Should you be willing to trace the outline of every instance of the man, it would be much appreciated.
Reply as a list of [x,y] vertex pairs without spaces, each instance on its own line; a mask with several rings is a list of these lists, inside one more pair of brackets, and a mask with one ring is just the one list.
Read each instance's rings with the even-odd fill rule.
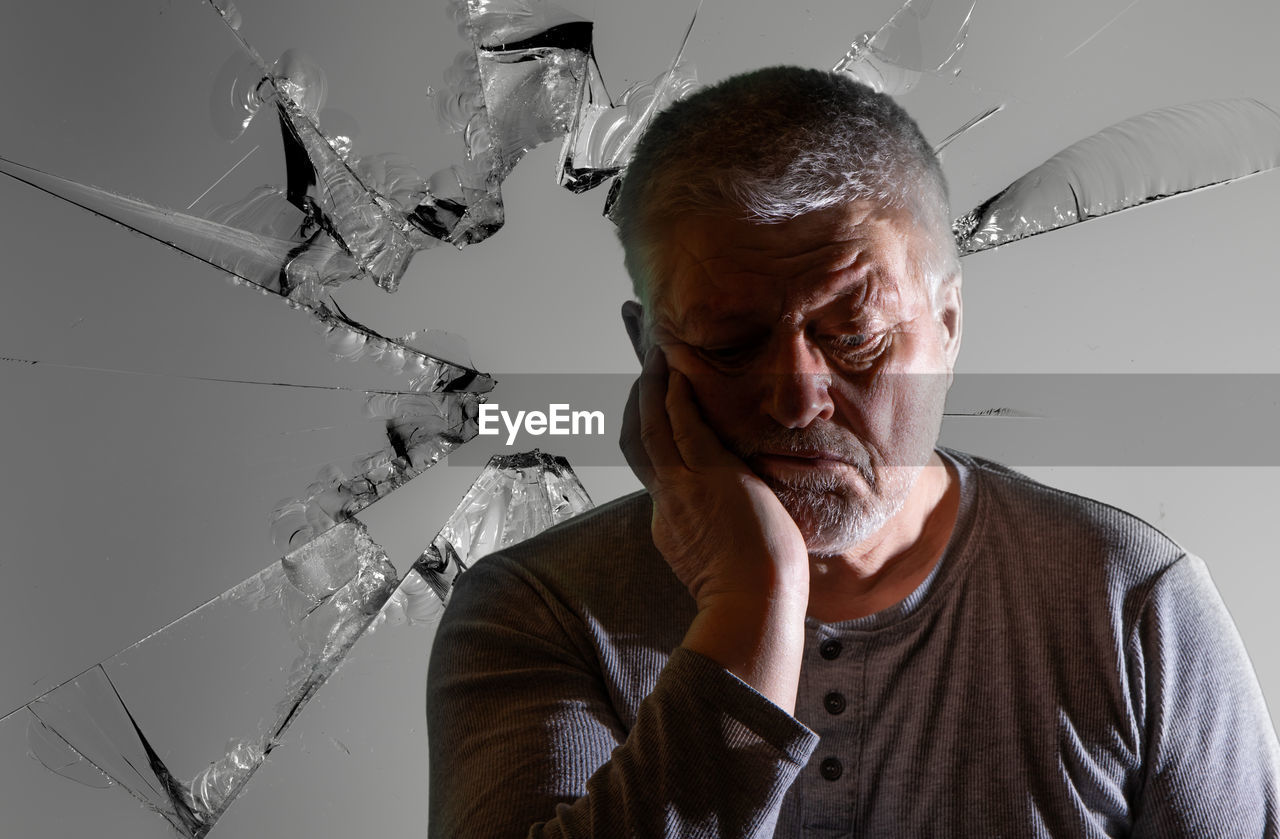
[[892,101],[838,75],[775,67],[728,80],[681,103],[654,121],[630,165],[615,215],[639,301],[624,305],[624,319],[644,367],[628,407],[622,447],[645,488],[478,564],[461,578],[435,643],[428,681],[431,835],[438,836],[1274,837],[1280,834],[1280,751],[1248,659],[1201,562],[1146,524],[1106,505],[1051,489],[991,462],[934,447],[961,335],[960,277],[942,172],[916,125]]

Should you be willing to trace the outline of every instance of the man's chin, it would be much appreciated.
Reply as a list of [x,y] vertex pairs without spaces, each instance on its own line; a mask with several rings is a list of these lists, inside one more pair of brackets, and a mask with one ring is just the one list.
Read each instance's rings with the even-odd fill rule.
[[868,504],[868,500],[837,491],[820,491],[774,486],[774,493],[795,522],[811,554],[822,555],[841,553],[855,546],[880,528],[889,516],[881,515]]
[[773,481],[766,481],[799,528],[810,555],[829,556],[847,552],[879,531],[904,507],[918,469],[910,473],[894,474],[886,481],[877,482],[877,489],[859,493],[867,488],[851,486],[798,487]]

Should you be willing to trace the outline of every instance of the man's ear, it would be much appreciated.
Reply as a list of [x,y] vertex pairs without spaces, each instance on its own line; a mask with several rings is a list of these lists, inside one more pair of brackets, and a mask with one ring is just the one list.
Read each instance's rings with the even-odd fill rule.
[[948,372],[948,386],[952,383],[954,367],[961,343],[963,318],[962,313],[961,277],[958,273],[955,277],[948,279],[943,287],[938,291],[941,297],[939,309],[939,321],[944,331],[943,342],[943,350]]
[[643,364],[648,348],[647,336],[644,327],[644,312],[640,302],[633,300],[622,303],[621,314],[628,336],[639,361]]

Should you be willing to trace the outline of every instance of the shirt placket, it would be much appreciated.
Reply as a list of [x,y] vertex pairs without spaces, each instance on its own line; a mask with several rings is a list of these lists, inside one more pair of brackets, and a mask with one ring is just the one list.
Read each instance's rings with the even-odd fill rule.
[[797,706],[799,719],[822,738],[800,777],[801,823],[804,836],[819,839],[849,835],[854,826],[859,770],[859,743],[862,725],[861,690],[865,668],[865,643],[820,627],[810,638]]

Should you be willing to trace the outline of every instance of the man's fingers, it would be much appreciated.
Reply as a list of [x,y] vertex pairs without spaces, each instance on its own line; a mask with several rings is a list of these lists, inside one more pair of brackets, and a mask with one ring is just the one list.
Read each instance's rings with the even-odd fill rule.
[[668,369],[665,357],[660,348],[654,347],[649,350],[639,381],[639,438],[650,465],[660,481],[664,470],[684,466],[672,435],[672,428],[666,407],[667,399]]
[[689,381],[681,372],[669,369],[661,350],[655,347],[648,352],[641,375],[632,387],[624,413],[620,438],[620,446],[632,469],[649,491],[654,492],[671,469],[744,468],[742,462],[728,450],[703,418]]
[[644,486],[651,492],[654,488],[654,472],[652,464],[641,440],[640,427],[640,380],[638,377],[631,387],[621,423],[619,446],[632,470]]
[[703,418],[691,386],[684,374],[674,369],[670,375],[670,382],[666,397],[665,409],[669,417],[674,444],[682,461],[691,469],[720,468],[743,468],[742,462],[724,447],[723,443]]

